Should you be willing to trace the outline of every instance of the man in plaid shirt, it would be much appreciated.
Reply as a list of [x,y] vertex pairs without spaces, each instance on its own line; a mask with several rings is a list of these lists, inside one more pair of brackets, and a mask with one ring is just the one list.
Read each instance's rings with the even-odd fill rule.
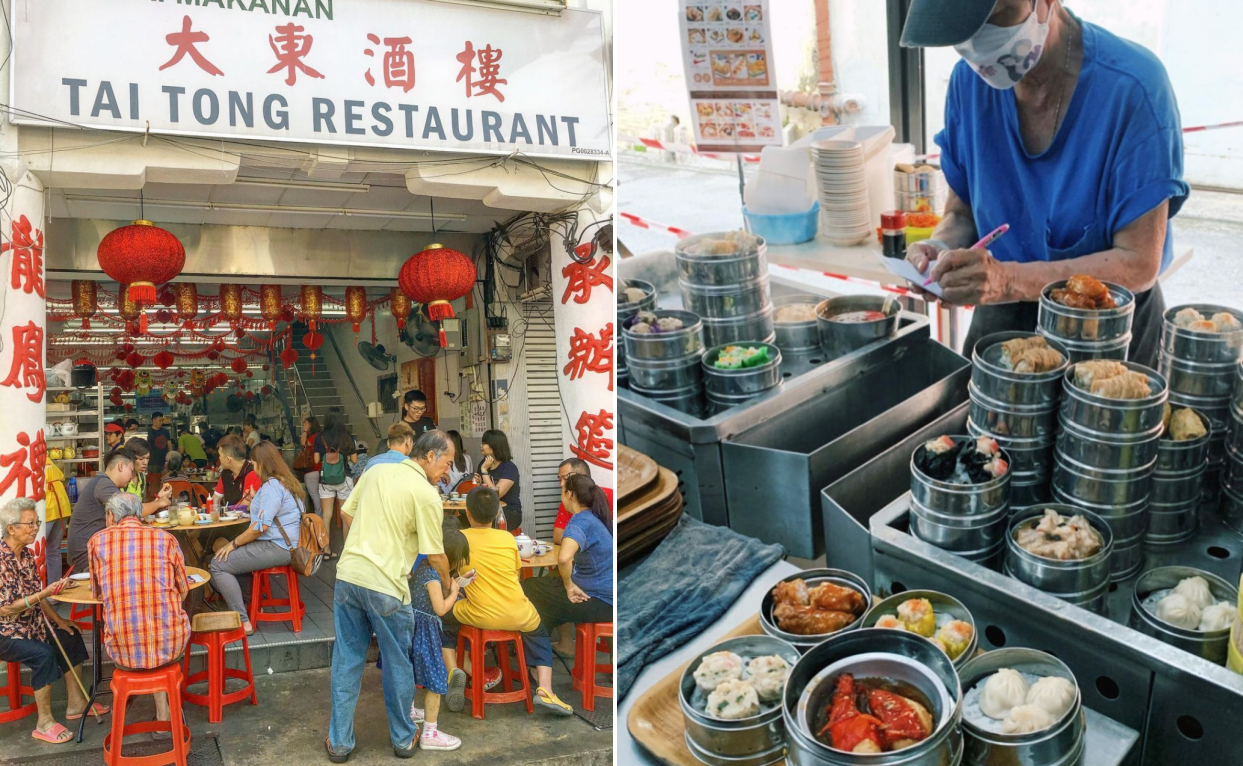
[[[190,621],[181,604],[189,590],[182,551],[176,539],[170,533],[142,525],[142,503],[136,495],[122,492],[109,499],[106,505],[108,526],[90,539],[88,546],[92,590],[103,603],[104,647],[117,666],[129,669],[154,669],[179,660],[185,650],[190,633]],[[168,720],[169,706],[166,693],[155,694],[158,720]]]

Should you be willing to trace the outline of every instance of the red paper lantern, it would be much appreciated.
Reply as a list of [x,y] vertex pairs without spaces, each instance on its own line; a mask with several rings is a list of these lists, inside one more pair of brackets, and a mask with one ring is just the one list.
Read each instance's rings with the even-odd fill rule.
[[242,289],[241,284],[221,284],[219,298],[221,308],[220,313],[223,318],[233,323],[240,321],[242,317],[242,308],[243,304]]
[[198,298],[196,285],[191,283],[176,283],[174,287],[177,315],[180,321],[185,322],[195,318],[198,312]]
[[390,313],[396,320],[399,331],[404,329],[412,307],[412,303],[408,296],[400,288],[396,287],[390,290]]
[[209,360],[214,361],[220,357],[220,353],[213,348],[213,349],[207,351],[206,356]]
[[244,395],[244,397],[248,400],[253,400],[254,398],[254,393],[250,391],[246,391]]
[[136,331],[132,324],[138,320],[137,334],[145,334],[147,327],[147,321],[145,312],[140,304],[129,297],[127,287],[123,285],[118,289],[118,315],[127,322],[127,330],[132,334]]
[[315,352],[323,345],[323,336],[314,330],[305,334],[302,340],[305,347],[311,352],[310,357],[313,361],[316,357]]
[[175,363],[175,358],[168,350],[162,350],[154,356],[153,361],[154,364],[161,369],[167,369]]
[[283,369],[287,369],[296,363],[299,356],[298,352],[291,346],[287,346],[281,353],[279,357]]
[[172,322],[174,318],[174,314],[170,310],[161,308],[156,313],[156,321],[161,324],[167,324]]
[[151,305],[157,301],[156,285],[171,281],[180,273],[185,263],[185,249],[174,235],[146,220],[136,220],[107,234],[97,248],[97,258],[101,268],[110,278],[128,287],[126,291],[130,300],[143,305]]
[[[408,259],[399,272],[399,284],[403,292],[413,301],[426,304],[429,318],[435,322],[455,316],[450,302],[469,293],[476,281],[477,273],[474,262],[462,252],[436,244],[430,244],[427,248]],[[440,343],[443,348],[448,343],[442,328],[440,334]]]
[[303,319],[308,322],[310,330],[314,331],[317,323],[322,313],[322,288],[315,285],[303,285],[300,289],[300,311]]
[[158,300],[159,304],[167,308],[171,308],[175,306],[176,300],[176,295],[171,285],[166,285],[158,291]]
[[345,298],[346,319],[351,323],[352,329],[355,334],[355,341],[357,344],[357,335],[360,330],[360,326],[367,314],[367,298],[365,288],[356,286],[346,287]]
[[230,366],[234,372],[240,375],[247,371],[247,363],[243,357],[237,357],[232,361]]
[[281,317],[283,312],[282,301],[282,290],[280,285],[266,284],[260,286],[260,306],[261,316],[268,321],[270,330],[274,331],[278,321]]
[[140,366],[146,361],[144,356],[135,352],[128,355],[125,361],[128,366],[135,369]]
[[96,282],[87,280],[73,280],[71,284],[74,311],[75,315],[82,319],[82,329],[90,329],[90,318],[98,311],[97,286]]

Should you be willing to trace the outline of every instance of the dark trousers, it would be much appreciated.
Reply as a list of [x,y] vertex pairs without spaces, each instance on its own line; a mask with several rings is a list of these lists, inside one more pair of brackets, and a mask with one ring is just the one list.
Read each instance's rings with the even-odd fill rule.
[[[552,648],[547,629],[542,623],[532,631],[521,633],[528,667],[552,667]],[[462,626],[451,610],[442,616],[442,647],[451,650],[456,649],[458,629]]]
[[592,598],[582,603],[574,603],[569,600],[564,584],[560,577],[554,576],[535,577],[522,581],[522,587],[527,597],[534,605],[541,618],[542,626],[549,630],[564,624],[613,622],[613,606],[599,599]]
[[46,641],[0,637],[0,661],[17,662],[31,669],[32,673],[31,689],[38,690],[50,685],[63,676],[70,667],[81,665],[88,659],[88,653],[81,635],[76,632],[70,633],[54,627],[57,637],[68,655],[70,662],[66,663],[65,659],[50,639]]

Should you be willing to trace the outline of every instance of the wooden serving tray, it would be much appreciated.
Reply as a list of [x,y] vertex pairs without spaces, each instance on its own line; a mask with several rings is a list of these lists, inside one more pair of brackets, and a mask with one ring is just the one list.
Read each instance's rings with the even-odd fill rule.
[[678,478],[672,471],[662,467],[658,467],[658,476],[655,483],[624,505],[620,505],[616,521],[618,527],[622,528],[636,521],[638,517],[650,512],[654,508],[662,506],[673,496],[677,494]]
[[619,456],[616,463],[617,477],[617,504],[619,508],[651,486],[658,479],[658,467],[654,460],[648,456],[624,445],[620,445]]
[[[631,709],[628,718],[628,728],[631,734],[644,750],[665,766],[704,766],[690,752],[685,743],[685,721],[679,703],[680,679],[691,662],[687,662],[672,673],[659,681],[640,696]],[[721,638],[718,642],[739,636],[762,634],[758,612]],[[783,758],[773,766],[784,766],[788,762]]]

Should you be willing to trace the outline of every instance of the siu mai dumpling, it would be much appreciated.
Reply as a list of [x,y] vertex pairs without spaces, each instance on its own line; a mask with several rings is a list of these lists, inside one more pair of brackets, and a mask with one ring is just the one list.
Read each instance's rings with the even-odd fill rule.
[[1211,319],[1219,333],[1235,332],[1243,329],[1243,325],[1238,318],[1228,312],[1220,312],[1213,315]]
[[1188,329],[1193,324],[1204,319],[1203,315],[1197,310],[1188,306],[1176,312],[1174,319],[1174,325],[1179,328]]

